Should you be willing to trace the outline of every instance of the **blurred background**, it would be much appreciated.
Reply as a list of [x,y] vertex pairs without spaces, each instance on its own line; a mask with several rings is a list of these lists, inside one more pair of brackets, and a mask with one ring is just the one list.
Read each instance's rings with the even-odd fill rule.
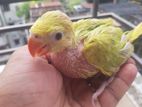
[[[142,22],[142,0],[0,0],[0,66],[0,70],[2,70],[7,62],[10,56],[17,48],[26,44],[27,44],[27,39],[29,34],[29,30],[28,30],[36,19],[44,13],[51,10],[59,10],[64,12],[74,21],[84,18],[103,18],[110,17],[117,21],[116,22],[116,23],[125,30],[129,30],[135,27],[138,23]],[[142,70],[142,37],[133,43],[135,44],[135,52],[132,57],[135,59],[139,70],[139,72],[136,79],[128,92],[124,97],[119,105],[121,107],[142,107],[142,76],[141,78]]]

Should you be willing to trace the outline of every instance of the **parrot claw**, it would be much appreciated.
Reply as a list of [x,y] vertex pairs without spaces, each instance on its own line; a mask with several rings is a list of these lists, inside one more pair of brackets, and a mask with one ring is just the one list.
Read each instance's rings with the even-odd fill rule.
[[100,96],[106,87],[113,81],[114,77],[113,75],[110,79],[107,80],[109,81],[105,81],[99,88],[100,89],[96,89],[98,90],[93,94],[92,99],[92,101],[93,107],[97,107],[96,106],[98,100],[98,96]]

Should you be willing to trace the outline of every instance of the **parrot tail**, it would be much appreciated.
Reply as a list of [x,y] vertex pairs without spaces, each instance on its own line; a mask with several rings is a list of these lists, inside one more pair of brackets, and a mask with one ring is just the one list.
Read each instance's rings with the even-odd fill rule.
[[142,23],[140,23],[140,24],[136,26],[134,30],[133,30],[131,35],[130,36],[130,40],[129,38],[130,42],[132,42],[138,38],[140,36],[142,36]]
[[128,41],[132,43],[134,41],[141,36],[142,36],[142,23],[140,23],[140,24],[136,26],[133,30],[125,32],[124,33],[122,36],[121,41],[121,42],[125,42],[123,41],[127,42],[128,42]]

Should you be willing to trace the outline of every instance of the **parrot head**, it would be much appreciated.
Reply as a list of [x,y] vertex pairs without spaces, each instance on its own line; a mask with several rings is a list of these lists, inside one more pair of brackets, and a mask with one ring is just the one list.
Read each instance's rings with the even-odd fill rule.
[[72,35],[74,35],[72,26],[72,22],[69,18],[68,16],[63,13],[59,11],[48,11],[39,18],[37,20],[33,25],[30,30],[30,35],[28,43],[28,47],[30,52],[33,57],[37,56],[41,56],[46,54],[55,52],[59,52],[64,49],[71,46],[72,45],[72,41],[73,37]]

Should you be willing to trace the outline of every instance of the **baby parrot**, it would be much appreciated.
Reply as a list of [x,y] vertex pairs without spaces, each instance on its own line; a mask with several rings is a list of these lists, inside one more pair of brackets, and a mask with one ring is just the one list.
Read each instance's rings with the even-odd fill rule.
[[40,56],[46,56],[48,60],[56,68],[65,75],[74,78],[82,78],[86,79],[94,76],[98,73],[100,73],[107,76],[111,76],[117,72],[122,64],[124,64],[132,54],[134,49],[132,43],[136,39],[142,34],[142,23],[141,23],[131,31],[123,32],[123,30],[115,24],[113,20],[109,18],[105,19],[83,19],[76,22],[72,22],[68,16],[60,11],[48,11],[39,18],[33,25],[30,30],[31,35],[28,42],[28,47],[30,52],[33,57]]
[[92,102],[95,107],[94,101],[103,91],[105,87],[109,84],[120,67],[123,64],[130,58],[133,52],[134,48],[132,42],[138,38],[142,33],[142,22],[132,30],[125,32],[119,27],[115,25],[114,20],[109,18],[105,19],[83,19],[76,22],[72,22],[69,17],[65,14],[59,11],[49,11],[42,15],[33,25],[30,30],[31,35],[28,42],[28,47],[31,55],[34,57],[38,56],[39,57],[46,56],[47,59],[54,67],[65,75],[72,78],[82,78],[86,79],[96,92],[92,95]]

